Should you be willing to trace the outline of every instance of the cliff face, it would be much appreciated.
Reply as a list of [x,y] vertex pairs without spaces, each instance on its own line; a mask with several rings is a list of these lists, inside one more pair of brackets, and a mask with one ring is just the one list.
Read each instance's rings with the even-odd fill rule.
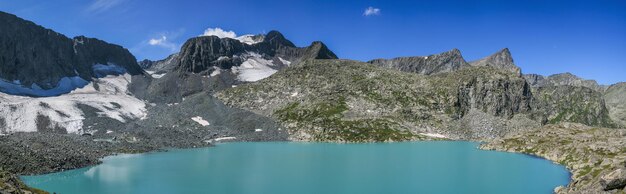
[[[129,73],[134,75],[143,73],[135,58],[124,48],[95,39],[80,36],[73,39],[69,39],[63,35],[7,13],[0,12],[0,46],[2,50],[0,54],[0,81],[5,82],[0,89],[4,92],[22,95],[33,95],[37,96],[37,92],[28,92],[32,90],[46,90],[58,87],[65,87],[65,83],[59,84],[63,78],[79,78],[85,81],[98,76],[93,66],[99,64],[103,67],[112,69],[120,67]],[[13,89],[9,87],[23,87],[27,89]],[[111,68],[110,65],[117,65]]]
[[571,122],[580,123],[592,126],[611,127],[615,127],[615,123],[610,119],[608,110],[606,107],[602,93],[598,92],[586,87],[570,86],[550,86],[537,89],[537,96],[539,101],[535,108],[545,116],[547,123]]
[[604,99],[609,110],[609,114],[612,119],[623,127],[626,127],[626,82],[622,82],[613,85],[609,87],[604,94]]
[[424,75],[428,75],[441,73],[450,72],[469,66],[469,64],[465,61],[461,55],[460,51],[458,49],[454,49],[443,53],[427,56],[419,57],[402,57],[391,59],[377,59],[367,62],[379,66],[398,70],[406,72],[410,72],[419,74]]

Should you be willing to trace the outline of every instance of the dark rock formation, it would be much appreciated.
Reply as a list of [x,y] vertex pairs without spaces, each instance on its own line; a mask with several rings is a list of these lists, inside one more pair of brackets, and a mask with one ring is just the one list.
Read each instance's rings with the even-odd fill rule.
[[521,69],[515,65],[512,57],[510,52],[508,48],[505,48],[492,55],[482,59],[475,61],[469,63],[473,66],[487,66],[505,70],[512,72],[516,74],[521,75]]
[[[154,102],[179,102],[186,96],[204,91],[210,93],[250,81],[239,79],[237,70],[244,62],[257,63],[264,61],[269,64],[260,64],[264,67],[276,71],[307,59],[337,59],[336,55],[321,42],[316,41],[307,47],[297,47],[277,31],[272,31],[265,35],[252,36],[251,38],[263,41],[254,43],[246,42],[241,40],[228,38],[220,38],[216,36],[202,36],[189,39],[182,47],[180,53],[172,55],[166,59],[154,62],[144,62],[150,66],[147,70],[167,74],[157,80],[146,76],[134,76],[131,90],[138,97]],[[265,76],[272,75],[268,72]]]
[[604,190],[607,191],[618,189],[624,189],[626,186],[626,168],[623,167],[607,174],[601,178],[601,183],[604,187]]
[[8,13],[0,12],[0,53],[0,80],[16,83],[29,89],[35,84],[41,89],[50,89],[58,86],[59,81],[65,77],[79,77],[87,81],[97,76],[92,67],[97,64],[106,65],[116,65],[124,69],[129,73],[134,75],[143,73],[133,55],[120,46],[110,44],[100,40],[81,36],[70,39],[63,35],[30,22]]
[[235,39],[225,38],[221,38],[214,36],[203,36],[190,39],[183,45],[181,49],[178,69],[183,72],[201,73],[208,70],[212,72],[217,67],[221,69],[230,69],[234,66],[239,66],[246,59],[241,56],[251,52],[259,54],[266,58],[279,62],[278,57],[293,63],[306,59],[334,59],[338,57],[321,42],[314,42],[310,47],[299,48],[277,31],[270,31],[265,37],[263,41],[255,44],[247,44]]

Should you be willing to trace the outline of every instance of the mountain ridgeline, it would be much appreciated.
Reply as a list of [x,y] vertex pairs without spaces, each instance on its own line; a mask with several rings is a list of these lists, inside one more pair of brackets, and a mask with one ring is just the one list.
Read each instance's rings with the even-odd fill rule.
[[459,50],[455,49],[444,53],[421,57],[405,57],[390,59],[377,59],[365,63],[347,60],[309,60],[280,72],[259,82],[221,91],[216,96],[229,105],[249,110],[281,120],[290,128],[294,140],[337,141],[351,142],[420,139],[425,137],[419,134],[440,133],[460,139],[489,139],[550,123],[573,122],[594,126],[613,127],[617,126],[610,116],[602,92],[580,85],[575,80],[561,85],[541,86],[530,84],[515,64],[508,49],[504,49],[486,58],[470,63],[464,60]]
[[7,13],[0,12],[0,44],[3,48],[0,57],[0,91],[12,94],[32,96],[44,96],[49,93],[44,91],[62,87],[67,87],[51,93],[55,96],[68,92],[85,84],[76,82],[88,82],[93,78],[122,72],[134,75],[142,74],[143,70],[138,65],[134,56],[127,50],[120,46],[107,43],[97,39],[80,36],[70,39],[63,35]]
[[[611,178],[623,171],[614,171],[626,157],[624,131],[609,129],[626,126],[626,83],[605,87],[592,80],[585,80],[568,73],[549,76],[526,74],[515,64],[509,49],[503,49],[483,59],[467,62],[458,49],[432,55],[373,60],[366,62],[340,59],[322,42],[316,41],[305,47],[298,47],[276,30],[265,34],[235,37],[201,36],[186,40],[179,52],[157,61],[145,60],[138,62],[130,52],[122,47],[96,39],[81,36],[70,39],[63,35],[7,13],[0,12],[0,144],[0,193],[31,190],[18,181],[13,174],[47,173],[96,165],[101,157],[117,153],[132,153],[158,150],[164,147],[186,148],[206,146],[223,141],[279,141],[376,142],[439,139],[475,140],[492,142],[488,149],[507,150],[545,156],[574,169],[576,183],[570,185],[575,190],[582,186],[596,191],[624,187],[626,178]],[[571,127],[571,123],[580,123],[591,127]],[[608,187],[598,179],[607,176]]]
[[[184,43],[179,53],[170,56],[166,59],[154,62],[144,60],[141,64],[152,64],[146,70],[154,72],[152,77],[136,78],[132,87],[135,94],[142,98],[159,102],[179,102],[186,96],[204,91],[212,92],[255,81],[265,78],[282,69],[308,59],[337,59],[336,55],[321,42],[317,41],[306,47],[296,47],[292,42],[288,40],[278,31],[271,31],[264,35],[256,35],[253,42],[230,38],[220,38],[216,36],[203,36],[192,38]],[[158,79],[153,79],[158,74]]]

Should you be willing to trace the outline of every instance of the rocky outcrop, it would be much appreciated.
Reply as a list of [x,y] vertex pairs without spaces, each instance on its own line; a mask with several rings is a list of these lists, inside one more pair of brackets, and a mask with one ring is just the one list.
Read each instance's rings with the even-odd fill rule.
[[147,71],[151,71],[155,73],[164,73],[171,72],[178,65],[179,59],[179,53],[175,53],[170,55],[166,58],[161,60],[153,61],[146,59],[143,60],[137,63],[145,70]]
[[0,12],[0,46],[2,50],[0,54],[0,81],[4,81],[3,87],[0,87],[0,91],[23,95],[33,95],[38,96],[36,92],[20,91],[7,89],[12,86],[38,90],[45,90],[63,86],[59,86],[62,79],[73,77],[88,81],[95,77],[102,76],[94,69],[94,65],[102,65],[97,67],[108,67],[114,65],[133,75],[141,74],[142,72],[133,55],[124,48],[95,39],[81,36],[70,39],[63,35],[7,13]]
[[30,188],[23,183],[17,176],[9,173],[5,171],[0,167],[0,193],[5,194],[48,194],[48,192],[32,188]]
[[545,79],[546,79],[545,76],[540,75],[536,74],[523,74],[523,76],[529,84],[533,87],[543,87],[546,82]]
[[626,167],[623,167],[607,174],[601,177],[600,183],[604,186],[604,190],[607,191],[618,189],[624,189],[626,186]]
[[455,71],[464,67],[471,66],[463,58],[459,50],[455,49],[449,51],[438,54],[426,56],[414,57],[400,57],[392,59],[376,59],[367,62],[379,66],[398,70],[406,72],[410,72],[419,74],[424,75],[430,75],[435,74]]
[[626,82],[622,82],[610,86],[604,94],[604,98],[606,105],[609,110],[609,115],[612,119],[623,127],[626,127]]
[[561,85],[562,86],[554,86],[538,88],[536,95],[538,99],[537,104],[534,105],[539,114],[543,114],[547,123],[571,122],[580,123],[592,126],[611,127],[615,127],[615,123],[610,119],[608,110],[606,107],[602,93],[598,92],[586,87]]
[[586,87],[599,92],[604,92],[606,88],[600,85],[594,80],[586,80],[579,77],[570,73],[563,73],[551,75],[547,77],[535,74],[528,74],[524,76],[527,80],[531,86],[538,88],[538,87],[561,86],[573,86]]
[[470,62],[470,65],[475,66],[483,66],[494,67],[500,69],[501,69],[512,72],[516,74],[521,75],[521,69],[517,66],[515,65],[512,57],[510,52],[508,48],[505,48],[492,55],[482,59],[476,61]]

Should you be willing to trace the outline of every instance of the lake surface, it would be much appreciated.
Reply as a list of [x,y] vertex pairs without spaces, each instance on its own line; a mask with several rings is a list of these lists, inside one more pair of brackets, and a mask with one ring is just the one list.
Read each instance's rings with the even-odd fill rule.
[[165,193],[169,194],[184,193],[235,193],[239,194],[258,193],[287,194],[300,193],[304,194],[343,193],[349,194],[386,193],[483,193],[518,193],[522,194],[535,193],[551,193],[556,186],[568,184],[570,174],[565,168],[539,158],[518,154],[477,150],[478,143],[437,141],[439,142],[418,142],[363,144],[303,143],[280,142],[260,143],[226,143],[210,148],[174,150],[168,152],[106,157],[102,165],[69,171],[39,176],[27,176],[21,178],[30,186],[61,194],[82,193],[103,193],[110,194],[137,193]]

